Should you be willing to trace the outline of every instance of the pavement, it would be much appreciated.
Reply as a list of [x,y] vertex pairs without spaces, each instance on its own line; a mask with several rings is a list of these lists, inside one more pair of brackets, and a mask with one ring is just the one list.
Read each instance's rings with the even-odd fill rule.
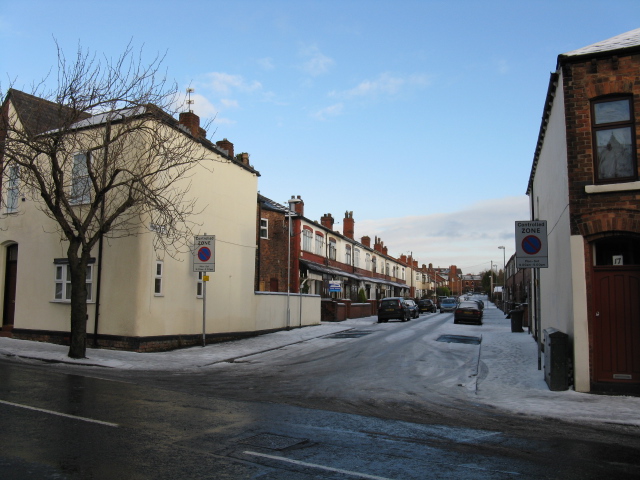
[[[572,388],[565,391],[550,391],[537,364],[537,345],[533,337],[527,333],[512,333],[510,322],[494,304],[487,304],[484,325],[480,327],[453,325],[451,321],[446,323],[442,333],[464,333],[464,328],[473,328],[482,338],[481,346],[472,347],[477,349],[477,369],[468,376],[468,383],[474,386],[469,392],[469,400],[523,415],[535,415],[585,423],[620,424],[640,428],[640,398],[628,396],[609,396],[575,392]],[[319,325],[277,332],[240,340],[156,353],[141,353],[113,350],[88,348],[84,359],[72,359],[67,356],[68,346],[0,337],[0,356],[27,363],[40,362],[133,371],[196,371],[204,367],[224,362],[232,363],[239,359],[345,331],[370,327],[376,323],[376,316],[337,322],[324,322]],[[433,364],[434,371],[451,370],[452,377],[462,375],[449,365]],[[435,314],[426,314],[426,319]]]

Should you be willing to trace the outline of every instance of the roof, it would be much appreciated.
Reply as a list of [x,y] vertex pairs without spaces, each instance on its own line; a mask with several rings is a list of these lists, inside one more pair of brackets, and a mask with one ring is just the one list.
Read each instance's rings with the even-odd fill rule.
[[74,123],[77,121],[88,118],[92,116],[87,113],[75,110],[47,100],[13,89],[9,89],[5,101],[10,99],[23,126],[27,132],[32,135],[36,135],[51,130],[59,128],[66,124]]
[[604,52],[609,53],[613,51],[636,47],[640,46],[640,28],[636,29],[596,43],[560,55],[560,57],[572,57],[588,55],[592,55]]

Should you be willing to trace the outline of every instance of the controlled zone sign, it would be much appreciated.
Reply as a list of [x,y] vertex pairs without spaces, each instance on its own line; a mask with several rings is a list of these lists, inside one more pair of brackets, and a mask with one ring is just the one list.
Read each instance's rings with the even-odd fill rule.
[[516,263],[516,268],[548,268],[547,222],[546,220],[538,220],[534,221],[515,221]]
[[194,246],[192,258],[193,258],[193,272],[215,272],[215,235],[194,236]]

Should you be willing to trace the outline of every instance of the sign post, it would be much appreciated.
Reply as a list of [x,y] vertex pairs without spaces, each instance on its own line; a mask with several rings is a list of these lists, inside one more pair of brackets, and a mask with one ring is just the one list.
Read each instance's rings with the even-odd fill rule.
[[194,236],[194,246],[192,258],[193,266],[193,272],[202,272],[203,290],[203,302],[202,335],[202,346],[205,347],[206,343],[206,285],[209,279],[208,272],[215,272],[215,235],[208,235]]

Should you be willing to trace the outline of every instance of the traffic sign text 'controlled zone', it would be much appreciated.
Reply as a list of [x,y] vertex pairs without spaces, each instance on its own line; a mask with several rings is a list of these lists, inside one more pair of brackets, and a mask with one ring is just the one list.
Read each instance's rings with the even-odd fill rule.
[[193,272],[215,272],[215,236],[213,235],[194,236],[193,263]]
[[547,220],[536,220],[534,221],[515,221],[515,228],[516,252],[516,268],[548,268],[547,231]]

